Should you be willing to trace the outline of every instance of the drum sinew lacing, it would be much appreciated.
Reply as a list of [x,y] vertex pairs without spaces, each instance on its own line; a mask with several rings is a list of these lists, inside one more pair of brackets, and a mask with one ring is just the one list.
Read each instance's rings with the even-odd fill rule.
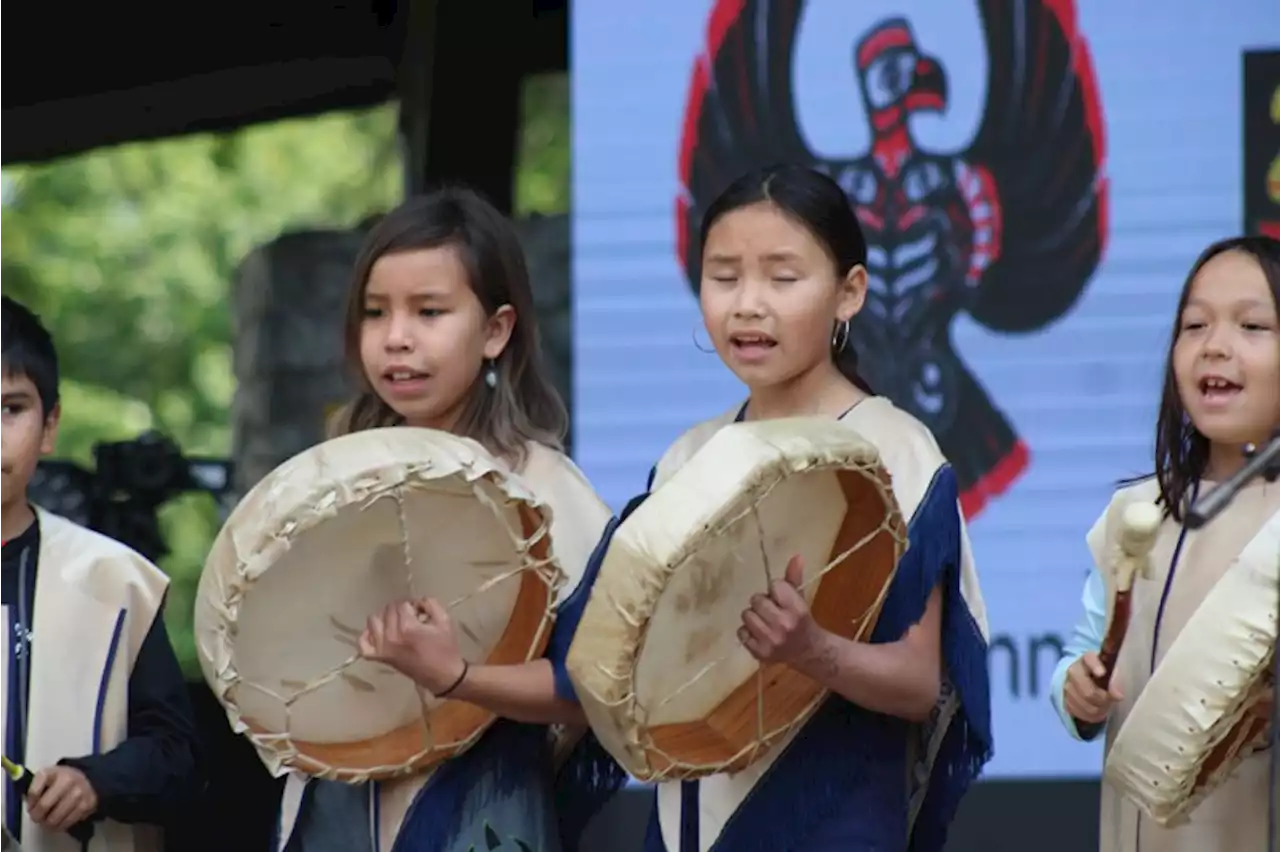
[[[846,427],[824,422],[802,426],[774,421],[725,427],[623,524],[614,540],[644,554],[617,556],[617,570],[607,578],[608,556],[571,653],[570,670],[601,741],[639,780],[656,781],[696,778],[749,767],[798,728],[826,697],[826,690],[784,665],[760,665],[709,713],[690,723],[654,723],[655,716],[726,664],[741,667],[746,650],[735,644],[691,668],[665,695],[641,695],[643,657],[653,637],[655,611],[672,598],[672,587],[694,573],[709,573],[705,552],[723,541],[737,541],[727,561],[759,576],[758,582],[742,581],[733,600],[744,608],[751,593],[768,591],[771,581],[781,578],[792,551],[780,545],[782,504],[765,507],[770,499],[796,502],[796,489],[803,489],[813,504],[803,513],[841,512],[827,538],[834,545],[806,572],[801,588],[819,625],[848,639],[868,639],[891,583],[896,564],[907,545],[907,532],[893,495],[891,481],[874,448]],[[731,495],[698,524],[670,508],[682,501],[672,493],[704,477],[699,462],[715,465],[717,453],[740,456],[738,469],[719,478],[732,480]],[[658,526],[681,526],[688,536],[667,549],[655,531]],[[598,641],[623,650],[603,657],[589,653]],[[630,579],[620,576],[633,563],[643,563],[647,571],[628,571]],[[668,637],[658,635],[666,652],[673,648]],[[653,516],[666,510],[671,514],[655,524]],[[832,494],[844,503],[843,507],[830,507]],[[777,429],[800,429],[785,438]],[[720,633],[737,631],[717,622]],[[747,448],[732,446],[735,440],[745,441]],[[695,506],[701,498],[683,501]]]
[[[283,677],[274,673],[292,664],[285,644],[260,639],[272,633],[254,624],[260,645],[245,648],[246,619],[262,621],[244,610],[276,575],[288,570],[296,595],[324,594],[287,560],[309,532],[335,529],[334,558],[340,560],[344,548],[362,544],[343,540],[342,524],[364,523],[378,543],[369,563],[375,576],[359,586],[379,585],[380,600],[412,600],[431,594],[448,609],[469,662],[514,663],[537,657],[546,643],[553,619],[552,601],[565,579],[550,549],[550,510],[535,500],[504,467],[473,442],[441,433],[402,428],[360,433],[324,443],[281,465],[246,496],[220,533],[201,583],[198,632],[202,666],[235,729],[249,737],[266,765],[277,775],[289,770],[353,783],[422,771],[471,746],[494,719],[487,711],[459,702],[441,702],[390,667],[364,660],[356,647],[368,607],[340,616],[320,605],[307,615],[307,629],[325,632],[309,637],[311,646],[345,646],[341,659],[305,676]],[[348,702],[330,723],[356,727],[361,703],[403,697],[408,687],[417,695],[417,711],[392,730],[307,741],[296,730],[295,710],[307,697],[338,689]],[[469,546],[443,536],[437,542],[422,536],[422,528],[448,523],[450,511],[458,517],[457,533],[464,538],[480,524],[485,540],[471,542],[471,558],[436,567],[422,564],[438,550]],[[459,610],[493,607],[478,637]],[[463,593],[441,594],[441,590],[475,580]],[[274,652],[288,661],[273,665],[258,656]],[[261,698],[279,709],[263,718]],[[259,706],[258,719],[245,712],[247,703]],[[247,520],[257,514],[269,520],[255,526]],[[245,676],[255,666],[270,676]],[[387,504],[394,505],[394,519],[385,516]]]

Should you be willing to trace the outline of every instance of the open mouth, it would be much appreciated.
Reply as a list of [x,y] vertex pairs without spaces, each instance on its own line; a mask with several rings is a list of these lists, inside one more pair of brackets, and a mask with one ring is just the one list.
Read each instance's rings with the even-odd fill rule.
[[751,332],[734,334],[730,336],[730,345],[738,352],[745,354],[761,354],[777,346],[777,340],[767,334]]
[[1242,390],[1242,386],[1225,378],[1214,376],[1208,376],[1199,380],[1199,390],[1205,399],[1212,402],[1224,401],[1232,398]]
[[393,385],[413,383],[427,379],[429,374],[409,369],[401,368],[396,368],[384,372],[383,376],[386,381]]

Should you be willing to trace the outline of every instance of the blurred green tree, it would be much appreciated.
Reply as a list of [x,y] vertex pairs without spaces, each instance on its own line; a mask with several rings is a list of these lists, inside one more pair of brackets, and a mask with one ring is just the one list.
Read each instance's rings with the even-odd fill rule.
[[[404,188],[396,135],[396,106],[255,126],[221,136],[206,134],[114,147],[44,164],[4,169],[0,247],[4,292],[34,308],[55,335],[62,365],[64,413],[57,455],[91,466],[94,443],[132,439],[148,428],[160,429],[191,455],[226,456],[230,448],[228,411],[233,392],[230,318],[225,297],[238,265],[251,249],[290,229],[349,227],[398,203]],[[566,213],[569,195],[568,85],[564,74],[532,78],[526,87],[517,202],[520,213]],[[171,553],[160,563],[173,580],[166,616],[180,660],[190,676],[197,673],[190,629],[193,595],[207,549],[219,525],[216,509],[208,498],[193,494],[164,506],[160,518]]]
[[570,84],[566,74],[546,74],[527,78],[523,88],[521,134],[518,156],[515,195],[515,214],[519,217],[535,214],[550,215],[569,213],[571,187],[571,155]]
[[[228,410],[233,391],[227,290],[239,261],[254,247],[287,229],[348,226],[397,202],[403,183],[396,152],[394,107],[254,127],[223,135],[201,135],[119,146],[49,163],[5,170],[0,246],[4,291],[36,309],[56,337],[62,367],[64,412],[57,456],[90,464],[93,443],[129,439],[152,427],[172,437],[189,454],[225,456],[230,448]],[[174,581],[168,604],[168,622],[185,669],[195,670],[190,621],[192,597],[206,550],[219,525],[216,510],[209,499],[193,496],[165,505],[161,518],[171,554],[161,562]]]

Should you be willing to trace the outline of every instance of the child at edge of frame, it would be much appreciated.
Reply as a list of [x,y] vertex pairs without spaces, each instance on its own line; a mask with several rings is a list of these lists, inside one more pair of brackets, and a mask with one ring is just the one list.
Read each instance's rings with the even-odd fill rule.
[[200,791],[200,744],[187,687],[165,628],[163,610],[169,580],[153,563],[124,545],[32,504],[27,490],[41,456],[53,452],[61,412],[58,359],[53,338],[30,308],[4,295],[2,324],[3,370],[2,496],[4,652],[4,758],[26,774],[19,778],[5,772],[4,829],[25,852],[156,852],[163,848],[163,827],[191,814]]
[[[1262,235],[1224,239],[1207,247],[1190,269],[1177,303],[1154,432],[1154,474],[1122,482],[1086,537],[1094,559],[1082,595],[1082,613],[1053,676],[1050,699],[1070,737],[1087,742],[1104,735],[1107,756],[1137,701],[1205,598],[1229,571],[1268,570],[1249,567],[1255,553],[1266,559],[1267,547],[1252,546],[1280,524],[1280,484],[1259,479],[1246,485],[1214,521],[1195,531],[1184,525],[1189,507],[1201,496],[1237,473],[1246,464],[1245,445],[1265,446],[1280,422],[1280,241]],[[1157,824],[1109,783],[1102,784],[1099,848],[1104,852],[1200,852],[1267,848],[1270,756],[1265,748],[1244,758],[1234,772],[1196,806],[1186,822],[1169,828]],[[1099,657],[1107,627],[1108,593],[1104,576],[1116,517],[1132,500],[1156,504],[1164,513],[1150,554],[1151,576],[1135,581],[1130,591],[1130,618],[1107,689],[1094,682],[1108,672]],[[1270,701],[1263,700],[1248,711],[1269,719]]]

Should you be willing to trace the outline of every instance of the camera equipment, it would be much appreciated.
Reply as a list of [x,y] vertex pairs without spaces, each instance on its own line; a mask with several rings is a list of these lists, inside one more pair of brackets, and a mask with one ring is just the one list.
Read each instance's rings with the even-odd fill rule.
[[230,511],[232,464],[226,459],[186,457],[171,439],[152,430],[131,441],[95,444],[94,449],[95,468],[92,472],[73,462],[58,460],[41,461],[28,489],[33,503],[119,541],[154,562],[169,552],[160,530],[157,511],[166,502],[184,493],[205,492],[217,499],[223,518]]

